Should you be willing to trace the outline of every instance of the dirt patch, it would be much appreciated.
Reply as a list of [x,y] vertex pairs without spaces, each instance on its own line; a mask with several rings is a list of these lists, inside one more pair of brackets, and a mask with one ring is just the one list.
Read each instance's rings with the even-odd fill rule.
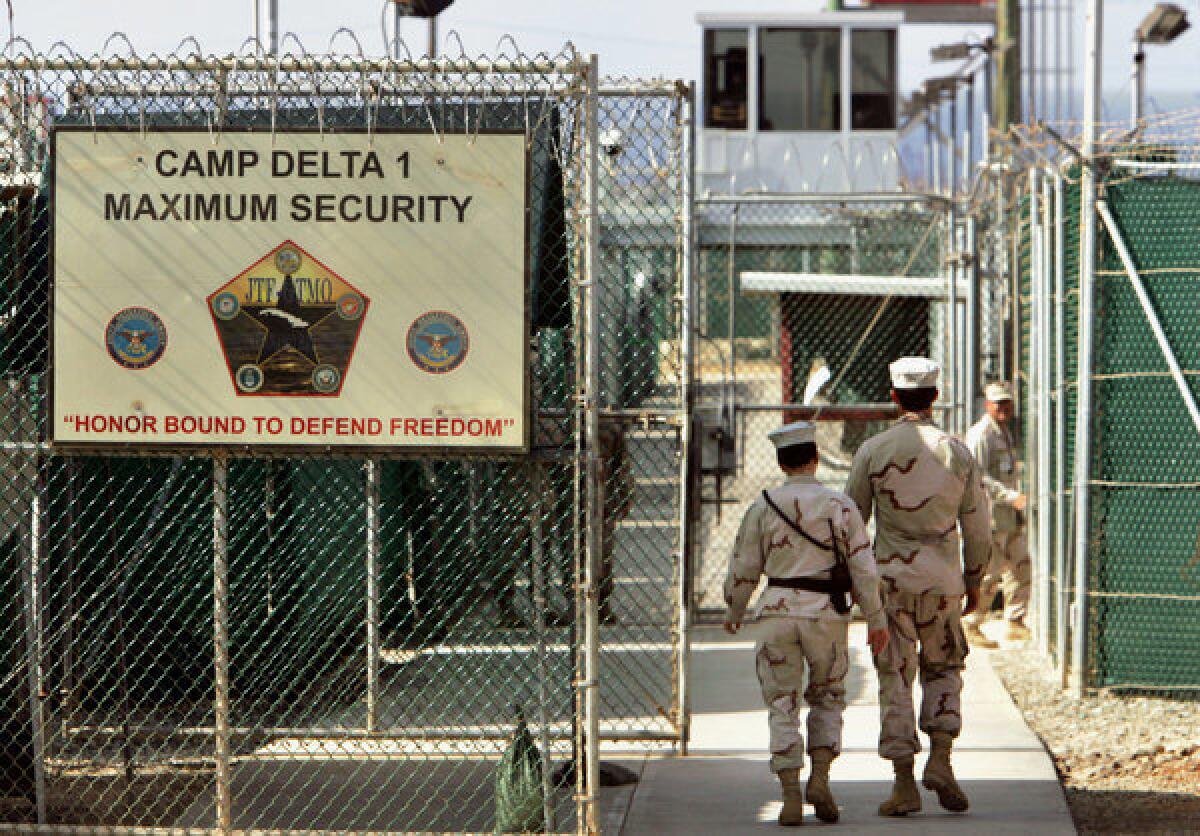
[[1200,833],[1200,700],[1181,700],[1101,694],[1077,699],[1060,689],[1043,662],[1028,651],[1007,650],[991,653],[991,661],[1031,727],[1041,737],[1054,759],[1076,827],[1082,833]]

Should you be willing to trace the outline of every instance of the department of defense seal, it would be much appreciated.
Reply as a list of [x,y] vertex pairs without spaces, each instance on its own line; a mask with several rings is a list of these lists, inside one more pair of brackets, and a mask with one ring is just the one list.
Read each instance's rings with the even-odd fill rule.
[[161,319],[151,310],[140,307],[130,307],[122,310],[112,317],[106,329],[105,340],[108,353],[118,365],[131,370],[141,370],[151,366],[161,358],[167,346],[167,331]]
[[432,374],[442,374],[451,372],[461,366],[467,356],[469,348],[469,334],[463,322],[456,315],[443,311],[431,311],[420,316],[413,322],[408,331],[406,343],[409,357],[419,369]]

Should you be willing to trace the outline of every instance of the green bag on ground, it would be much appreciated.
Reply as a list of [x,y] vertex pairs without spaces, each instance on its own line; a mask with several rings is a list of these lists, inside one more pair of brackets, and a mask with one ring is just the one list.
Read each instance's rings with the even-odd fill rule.
[[543,759],[525,722],[522,712],[518,708],[516,729],[508,746],[498,765],[495,783],[496,833],[540,833],[545,831],[544,798],[542,779]]

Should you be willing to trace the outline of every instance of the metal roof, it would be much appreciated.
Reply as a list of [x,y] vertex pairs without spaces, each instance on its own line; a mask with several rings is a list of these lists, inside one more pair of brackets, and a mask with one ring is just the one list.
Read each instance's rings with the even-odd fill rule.
[[[742,293],[795,293],[916,297],[921,298],[945,298],[947,291],[947,279],[943,277],[927,277],[808,273],[798,272],[769,272],[745,271],[738,274]],[[959,298],[965,298],[966,285],[960,281],[958,289]]]

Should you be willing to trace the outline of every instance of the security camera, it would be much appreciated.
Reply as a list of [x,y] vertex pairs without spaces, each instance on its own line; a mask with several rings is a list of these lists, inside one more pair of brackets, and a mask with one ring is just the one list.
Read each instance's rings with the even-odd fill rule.
[[611,128],[600,131],[599,138],[599,144],[604,153],[608,156],[614,158],[620,155],[623,149],[624,136],[622,131],[618,128]]

